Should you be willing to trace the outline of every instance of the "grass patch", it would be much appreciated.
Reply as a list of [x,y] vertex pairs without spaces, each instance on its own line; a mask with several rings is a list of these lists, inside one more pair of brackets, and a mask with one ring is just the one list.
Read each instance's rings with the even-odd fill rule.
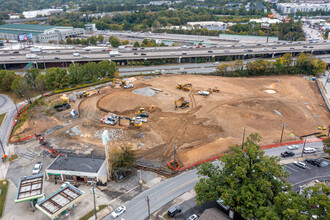
[[4,114],[0,114],[0,128],[1,126],[1,125],[6,115],[6,113],[2,113]]
[[11,162],[19,157],[17,156],[19,155],[13,154],[12,154],[8,160],[10,161],[8,162]]
[[[94,210],[91,211],[81,218],[78,220],[87,220],[93,216],[94,214]],[[99,209],[97,212],[101,211],[103,209],[108,206],[105,205],[100,205],[99,207],[98,205]]]
[[[2,217],[4,205],[5,204],[6,196],[8,188],[8,182],[7,180],[4,180],[0,181],[1,194],[0,195],[0,218]],[[5,184],[5,185],[3,184],[4,182]]]

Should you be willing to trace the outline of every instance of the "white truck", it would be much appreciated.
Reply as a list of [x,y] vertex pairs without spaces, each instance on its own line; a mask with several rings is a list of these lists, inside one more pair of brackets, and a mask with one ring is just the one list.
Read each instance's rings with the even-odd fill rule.
[[75,57],[79,57],[81,55],[78,53],[73,53],[74,58]]
[[124,46],[120,46],[119,45],[118,50],[125,50],[126,47]]
[[32,48],[31,47],[30,52],[35,53],[41,52],[43,50],[40,48]]
[[118,51],[110,51],[109,53],[110,57],[121,56],[121,53]]
[[26,59],[40,59],[38,58],[40,57],[35,54],[26,54]]

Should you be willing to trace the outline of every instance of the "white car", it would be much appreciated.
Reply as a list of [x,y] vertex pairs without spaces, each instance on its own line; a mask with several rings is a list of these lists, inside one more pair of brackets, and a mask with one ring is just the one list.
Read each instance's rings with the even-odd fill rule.
[[133,88],[135,86],[132,84],[128,84],[124,86],[124,89]]
[[294,166],[295,165],[301,168],[306,169],[307,165],[304,163],[299,161],[295,161],[297,162],[294,162]]
[[89,58],[89,56],[88,55],[84,55],[83,58]]
[[289,150],[294,150],[298,149],[298,145],[291,145],[289,146],[288,147]]
[[146,123],[147,122],[147,118],[146,117],[142,117],[138,116],[139,117],[135,117],[131,120],[138,121],[143,121],[141,122]]
[[40,174],[39,173],[41,170],[42,166],[42,162],[37,162],[34,167],[32,173],[32,175]]
[[198,216],[195,214],[194,214],[190,216],[187,220],[198,220]]
[[209,96],[210,94],[210,92],[206,91],[198,91],[199,96],[200,95]]
[[126,207],[125,206],[121,206],[119,207],[112,212],[111,215],[112,218],[116,218],[122,214],[126,211]]

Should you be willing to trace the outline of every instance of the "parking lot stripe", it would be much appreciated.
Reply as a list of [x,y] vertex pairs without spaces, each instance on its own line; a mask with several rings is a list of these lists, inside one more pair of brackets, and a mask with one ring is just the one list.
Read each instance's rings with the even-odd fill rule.
[[290,166],[289,165],[291,164],[287,165],[286,167],[295,171],[295,172],[299,172],[299,171],[295,169]]

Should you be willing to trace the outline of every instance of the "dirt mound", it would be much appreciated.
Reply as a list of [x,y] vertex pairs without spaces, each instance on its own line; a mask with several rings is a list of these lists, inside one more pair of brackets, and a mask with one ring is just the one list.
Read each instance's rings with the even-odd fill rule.
[[142,107],[147,108],[151,106],[151,105],[155,105],[156,100],[152,98],[127,91],[123,91],[119,92],[113,93],[103,97],[103,98],[99,100],[98,105],[98,107],[105,111],[110,112],[116,113],[117,114],[121,113],[122,114],[127,114],[137,110]]

